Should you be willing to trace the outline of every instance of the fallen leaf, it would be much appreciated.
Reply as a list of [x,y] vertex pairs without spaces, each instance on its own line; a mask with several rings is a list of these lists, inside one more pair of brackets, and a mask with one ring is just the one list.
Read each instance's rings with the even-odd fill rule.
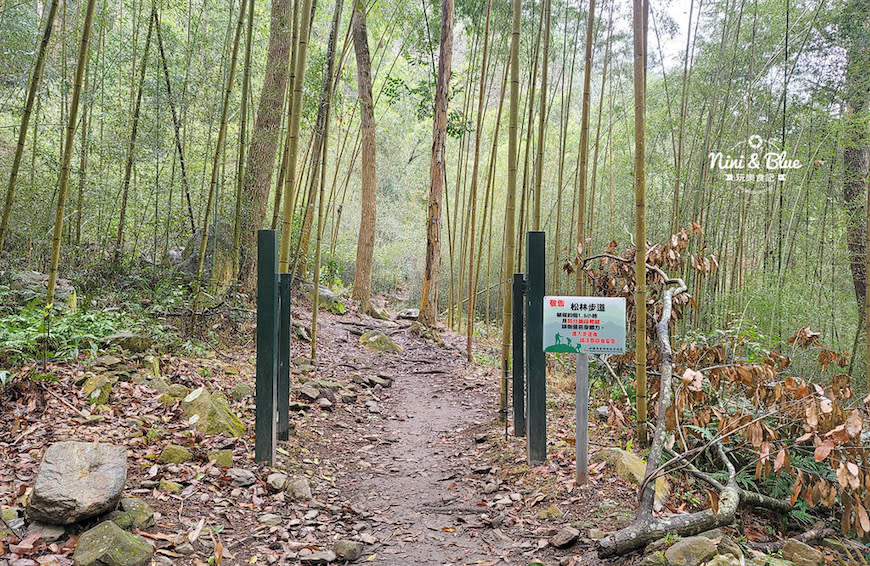
[[195,542],[199,537],[204,526],[205,522],[205,518],[204,517],[200,519],[197,525],[187,536],[188,540],[191,544]]

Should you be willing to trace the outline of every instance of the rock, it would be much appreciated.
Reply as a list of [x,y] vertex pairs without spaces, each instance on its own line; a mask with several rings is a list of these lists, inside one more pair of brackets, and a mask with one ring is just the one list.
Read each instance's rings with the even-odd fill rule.
[[294,324],[292,326],[294,335],[299,339],[306,342],[311,342],[310,332],[306,327]]
[[309,482],[304,478],[300,477],[292,480],[288,483],[286,489],[294,499],[307,501],[313,498]]
[[591,540],[600,540],[606,537],[609,533],[601,529],[595,528],[589,528],[587,531],[587,537]]
[[236,401],[239,401],[248,398],[252,396],[254,392],[253,388],[247,383],[242,382],[236,385],[230,390],[229,395],[230,398]]
[[330,410],[334,407],[333,403],[328,400],[330,399],[324,398],[320,398],[318,401],[318,406],[322,409],[326,410]]
[[832,537],[827,537],[822,540],[822,545],[841,554],[848,556],[851,553],[849,545],[845,543],[838,538]]
[[319,398],[320,393],[318,389],[309,383],[307,383],[297,388],[297,393],[300,397],[309,401],[314,401]]
[[103,339],[104,344],[117,346],[125,350],[132,352],[143,352],[149,349],[153,344],[153,340],[149,337],[142,334],[130,332],[121,332],[109,336]]
[[92,362],[93,367],[103,367],[110,368],[121,364],[123,360],[116,356],[112,355],[106,355],[95,358]]
[[159,397],[158,402],[165,404],[169,404],[186,397],[190,391],[188,387],[180,384],[170,384],[164,393]]
[[333,546],[333,550],[338,560],[353,562],[358,559],[362,554],[364,548],[362,542],[340,539],[335,542]]
[[379,308],[372,305],[367,313],[374,318],[383,321],[389,321],[390,317],[388,311],[384,308]]
[[115,507],[120,499],[127,473],[126,451],[125,447],[109,444],[68,441],[53,444],[46,450],[36,478],[30,502],[27,509],[27,515],[30,520],[51,524],[68,525],[103,513]]
[[610,417],[610,408],[607,406],[601,406],[596,409],[596,415],[598,419],[606,422]]
[[[48,275],[33,270],[13,274],[10,286],[18,303],[22,305],[28,304],[36,299],[43,299],[43,304],[47,294]],[[74,287],[67,279],[57,279],[54,295],[54,308],[64,312],[73,313],[77,312],[77,295]]]
[[[646,463],[641,459],[632,453],[618,448],[603,448],[594,455],[592,459],[605,460],[608,466],[615,471],[620,477],[637,485],[640,485],[644,478],[646,471]],[[658,504],[668,496],[668,489],[664,479],[660,477],[655,481],[655,498]]]
[[247,430],[243,422],[232,412],[225,397],[219,394],[210,394],[203,386],[191,392],[182,400],[182,407],[191,424],[205,434],[221,434],[231,437],[237,437],[243,434]]
[[663,552],[659,551],[653,551],[645,554],[639,562],[637,562],[637,566],[669,566]]
[[[343,315],[346,311],[346,307],[337,294],[326,288],[318,286],[318,302],[320,310],[321,308],[338,315]],[[306,295],[313,303],[313,285],[309,284],[304,286]]]
[[798,566],[823,566],[825,563],[824,555],[818,550],[809,545],[792,538],[787,540],[782,550],[782,557],[793,562]]
[[27,528],[25,532],[26,536],[37,535],[42,542],[51,543],[56,541],[65,535],[66,530],[63,526],[46,524],[47,523],[36,522],[32,522]]
[[174,547],[176,552],[185,556],[189,556],[195,554],[195,549],[190,542],[185,542]]
[[264,513],[258,517],[258,522],[264,525],[271,526],[276,526],[280,525],[283,521],[282,517],[276,514],[272,513]]
[[161,377],[159,358],[155,356],[151,355],[147,355],[142,358],[143,365],[153,377]]
[[328,401],[333,404],[337,403],[338,399],[336,395],[332,389],[328,387],[320,387],[319,392],[319,399],[324,399]]
[[24,530],[24,519],[19,516],[19,508],[5,508],[0,511],[0,516],[4,520],[0,522],[0,540],[11,534],[18,536],[22,534]]
[[93,405],[105,405],[110,397],[111,391],[115,381],[106,374],[100,374],[88,378],[82,387],[82,391],[87,397],[89,403]]
[[254,473],[248,470],[241,468],[231,468],[226,472],[230,478],[233,485],[239,487],[247,487],[256,483],[256,477]]
[[717,552],[721,555],[731,555],[738,560],[738,562],[742,561],[744,557],[743,552],[739,544],[738,544],[730,537],[724,534],[717,545]]
[[[233,280],[234,267],[233,260],[233,225],[223,220],[219,220],[209,225],[205,256],[201,276],[203,283],[212,285],[221,295],[227,290]],[[200,228],[189,238],[181,255],[181,261],[177,266],[178,270],[192,280],[196,275],[197,265],[199,261],[199,252],[204,231]]]
[[387,377],[379,376],[369,376],[367,379],[372,386],[380,385],[382,387],[387,388],[392,385],[392,379]]
[[149,564],[154,550],[145,538],[125,531],[111,521],[106,521],[89,530],[82,534],[78,541],[73,558],[75,566],[145,566]]
[[208,460],[221,467],[232,467],[233,463],[233,451],[230,449],[224,449],[213,451],[208,453]]
[[181,484],[176,482],[164,479],[161,479],[158,485],[158,489],[167,493],[173,494],[177,494],[181,492],[183,488]]
[[283,491],[287,485],[289,479],[286,474],[275,472],[277,473],[271,473],[267,478],[266,482],[270,487],[276,491]]
[[724,555],[717,555],[708,561],[705,566],[741,566],[741,561],[729,553]]
[[484,494],[491,494],[497,492],[499,487],[497,482],[488,482],[484,487],[484,491],[483,489]]
[[575,528],[568,526],[563,528],[555,535],[550,540],[550,544],[557,548],[566,548],[574,544],[580,536],[580,532]]
[[356,393],[348,391],[342,391],[340,394],[341,403],[350,404],[356,403],[358,399],[358,395]]
[[399,312],[396,317],[397,319],[418,320],[420,312],[418,308],[407,308],[409,309],[404,309]]
[[179,464],[187,462],[193,459],[193,455],[190,450],[185,447],[173,444],[168,444],[163,450],[158,458],[158,462],[166,464]]
[[150,370],[144,370],[134,375],[133,380],[136,383],[144,385],[162,394],[166,394],[170,388],[170,384],[162,377],[158,375],[155,376]]
[[700,536],[694,536],[681,539],[676,542],[664,552],[665,557],[669,566],[696,566],[716,555],[717,551],[716,544],[710,539]]
[[299,556],[300,563],[304,565],[325,565],[335,561],[337,557],[335,553],[331,551],[321,551],[319,552],[314,552],[307,555]]
[[376,331],[365,331],[360,338],[360,342],[365,346],[370,349],[381,352],[391,352],[400,353],[404,350],[383,333]]

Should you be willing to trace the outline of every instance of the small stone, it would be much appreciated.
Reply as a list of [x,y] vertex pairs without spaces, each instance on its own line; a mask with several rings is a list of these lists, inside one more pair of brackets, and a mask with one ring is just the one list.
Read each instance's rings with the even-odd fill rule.
[[283,491],[287,485],[289,477],[285,474],[275,472],[277,473],[271,473],[267,478],[266,482],[270,487],[276,491]]
[[601,406],[596,409],[596,415],[599,420],[606,421],[610,418],[610,408],[606,406]]
[[329,399],[325,398],[320,398],[318,401],[318,406],[322,409],[326,410],[330,410],[332,409],[334,405],[333,404]]
[[363,543],[356,541],[339,539],[334,543],[333,550],[336,556],[340,560],[353,562],[358,559],[362,554],[363,550]]
[[87,397],[89,403],[93,405],[103,405],[107,403],[110,396],[114,380],[106,374],[101,374],[88,378],[82,387],[82,391]]
[[824,555],[818,550],[809,545],[794,539],[788,539],[782,550],[782,557],[793,562],[798,566],[823,566],[825,563]]
[[165,492],[173,494],[177,494],[181,492],[183,487],[179,483],[164,479],[161,479],[159,483],[158,489]]
[[147,540],[140,536],[126,532],[111,521],[106,521],[89,530],[82,534],[77,543],[73,559],[76,566],[99,566],[103,565],[124,566],[144,566],[149,564],[154,550]]
[[495,493],[498,489],[498,483],[496,482],[490,482],[485,485],[483,492],[487,494]]
[[319,390],[312,385],[307,383],[298,388],[297,392],[301,398],[311,401],[318,399],[319,395]]
[[299,559],[300,563],[304,565],[325,565],[335,561],[337,557],[335,553],[331,551],[323,551],[319,552],[314,552],[304,556],[300,556]]
[[247,487],[254,484],[256,481],[256,477],[254,473],[248,470],[241,468],[230,468],[227,472],[233,485],[239,487]]
[[217,466],[224,467],[232,467],[233,463],[233,451],[230,449],[221,449],[223,450],[218,450],[208,453],[208,460],[215,463]]
[[247,383],[242,382],[236,385],[231,389],[229,393],[229,397],[236,401],[242,400],[252,396],[254,392],[252,387]]
[[708,561],[705,566],[741,566],[741,561],[730,554],[724,555],[717,555]]
[[721,555],[731,555],[736,558],[738,562],[742,561],[744,557],[743,552],[739,544],[735,542],[732,538],[726,535],[723,535],[717,545],[717,553]]
[[550,539],[550,544],[556,548],[566,548],[574,544],[580,536],[580,532],[575,528],[569,526],[565,527]]
[[187,556],[193,555],[196,551],[192,544],[189,542],[185,542],[180,544],[175,547],[175,551],[180,554]]
[[130,515],[133,520],[133,526],[138,529],[146,529],[151,527],[155,524],[154,513],[153,509],[143,499],[132,497],[123,497],[120,502],[120,509]]
[[187,462],[193,459],[193,455],[190,450],[182,446],[173,444],[169,444],[163,449],[157,462],[164,463],[179,464]]
[[392,379],[381,376],[369,376],[368,381],[374,386],[379,385],[384,388],[389,388],[392,383]]
[[546,509],[541,510],[537,515],[538,518],[543,520],[550,519],[554,519],[562,516],[562,512],[556,505],[552,505]]
[[589,528],[587,531],[587,537],[592,540],[600,540],[608,536],[607,532],[601,529],[595,528]]
[[404,309],[399,312],[396,317],[398,319],[418,320],[420,313],[419,309],[415,308],[407,308],[409,309]]
[[159,402],[165,404],[169,404],[186,397],[190,392],[189,388],[181,384],[170,384],[165,391],[158,399]]
[[289,482],[286,489],[292,497],[292,499],[309,501],[313,498],[311,489],[309,483],[305,478],[300,477],[294,479]]
[[282,517],[276,514],[270,513],[266,513],[258,516],[258,521],[262,524],[269,526],[276,526],[280,525],[283,521]]
[[373,545],[377,543],[377,538],[369,533],[362,533],[360,536],[360,540],[364,543],[369,545]]
[[522,495],[519,493],[514,492],[509,494],[510,499],[514,502],[518,502],[522,500]]
[[358,395],[355,393],[346,391],[340,392],[340,399],[342,403],[347,404],[351,404],[356,403],[358,399]]
[[182,402],[182,407],[187,418],[192,425],[205,434],[222,434],[229,437],[237,437],[243,434],[246,430],[244,423],[232,412],[225,397],[221,394],[210,394],[203,386],[186,395]]
[[669,565],[674,566],[694,566],[708,560],[717,553],[717,546],[712,540],[702,536],[694,536],[681,539],[675,543],[665,551],[665,557]]
[[26,536],[34,535],[38,535],[40,540],[46,543],[52,543],[63,537],[66,531],[63,526],[51,525],[39,522],[33,522],[28,527],[26,531]]

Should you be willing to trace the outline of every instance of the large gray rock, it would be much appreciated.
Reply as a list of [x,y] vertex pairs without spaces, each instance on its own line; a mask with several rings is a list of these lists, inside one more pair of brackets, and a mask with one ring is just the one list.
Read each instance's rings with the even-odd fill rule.
[[83,533],[79,539],[73,557],[75,566],[145,566],[149,564],[154,550],[145,538],[125,531],[111,521],[106,521]]
[[[318,307],[338,315],[342,315],[346,313],[346,308],[339,296],[327,288],[318,286]],[[305,292],[307,297],[313,302],[314,294],[314,286],[309,284],[304,287]]]
[[[149,349],[153,344],[153,340],[144,334],[125,331],[108,336],[102,340],[106,345],[114,345],[130,352],[141,353]],[[159,374],[153,377],[159,376]]]
[[27,518],[50,524],[68,525],[110,510],[118,504],[126,479],[127,465],[125,447],[110,444],[68,441],[53,444],[46,450],[36,478],[30,503],[27,509]]
[[[17,301],[21,304],[26,304],[38,298],[45,298],[47,294],[48,275],[34,271],[26,271],[13,274],[10,287],[14,292]],[[75,288],[67,279],[57,279],[54,297],[54,306],[64,312],[75,313],[77,309],[77,296]]]
[[186,416],[194,427],[206,434],[222,434],[229,437],[237,437],[245,433],[246,429],[244,424],[231,410],[225,396],[221,394],[210,394],[204,387],[200,387],[188,394],[182,402],[182,407]]
[[364,546],[361,542],[341,539],[339,539],[334,543],[333,550],[338,560],[353,562],[359,558],[362,554]]

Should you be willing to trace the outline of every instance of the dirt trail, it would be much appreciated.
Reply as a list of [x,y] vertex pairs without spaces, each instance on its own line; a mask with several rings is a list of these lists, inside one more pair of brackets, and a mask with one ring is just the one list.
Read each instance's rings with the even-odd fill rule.
[[[334,475],[333,502],[351,506],[359,515],[353,531],[368,542],[362,561],[369,557],[372,563],[387,565],[526,565],[538,558],[549,564],[598,564],[574,550],[559,551],[547,545],[547,535],[533,524],[519,520],[517,512],[528,505],[529,494],[499,479],[502,452],[497,443],[503,434],[497,424],[497,369],[467,364],[457,348],[439,347],[405,330],[393,333],[392,338],[405,349],[402,354],[374,354],[354,358],[361,373],[376,373],[393,378],[391,388],[373,390],[371,399],[360,398],[360,402],[330,416],[331,434],[323,433],[324,443],[313,447],[324,469]],[[447,334],[448,340],[460,338]]]

